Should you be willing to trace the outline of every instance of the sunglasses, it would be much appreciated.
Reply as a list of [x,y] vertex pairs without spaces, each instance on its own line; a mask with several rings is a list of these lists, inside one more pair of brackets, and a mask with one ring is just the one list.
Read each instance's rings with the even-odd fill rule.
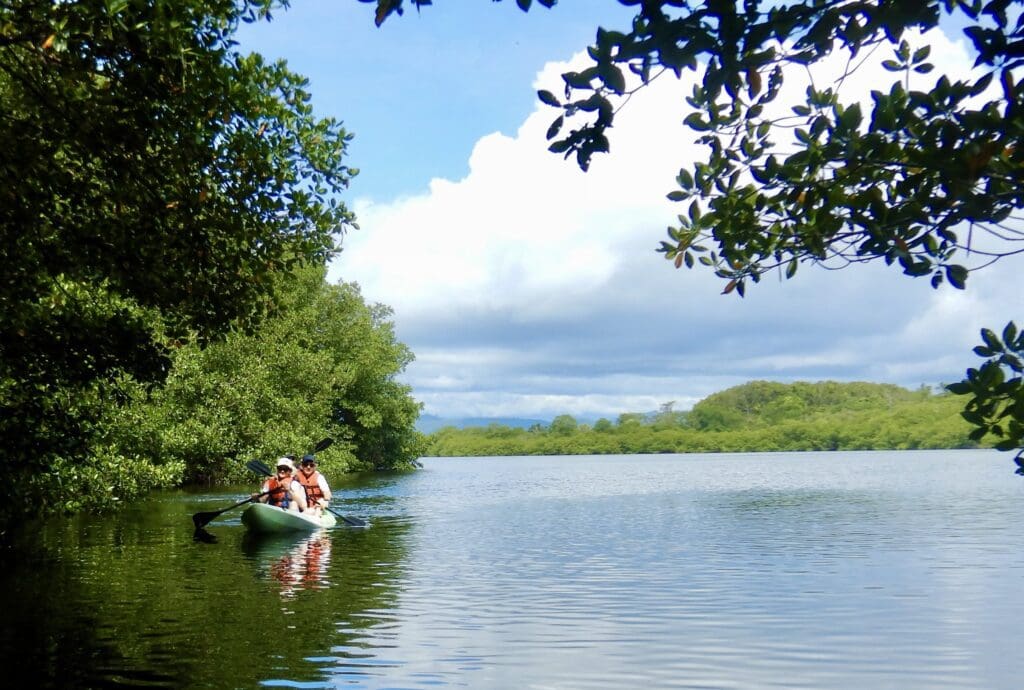
[[316,461],[304,461],[300,464],[304,467],[311,467],[316,465]]
[[278,467],[277,470],[279,472],[285,472],[290,473],[292,470],[290,468],[284,467]]

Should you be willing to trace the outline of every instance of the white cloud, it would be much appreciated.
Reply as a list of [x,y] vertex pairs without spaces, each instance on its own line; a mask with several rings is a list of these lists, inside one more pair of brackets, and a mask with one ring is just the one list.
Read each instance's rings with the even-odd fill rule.
[[[611,136],[612,154],[595,158],[589,174],[547,151],[544,133],[556,111],[539,105],[513,136],[493,133],[476,142],[464,180],[433,180],[426,194],[375,204],[356,202],[362,229],[350,235],[330,277],[359,283],[367,299],[392,305],[398,334],[418,356],[405,377],[430,414],[552,416],[559,413],[612,415],[655,408],[669,399],[680,409],[715,391],[753,378],[872,380],[912,385],[954,380],[972,363],[970,352],[981,324],[1000,326],[1020,309],[1022,294],[1007,261],[971,278],[969,291],[933,290],[922,279],[910,280],[893,267],[870,265],[834,272],[804,268],[793,281],[766,280],[750,289],[745,299],[719,295],[723,285],[707,271],[677,271],[652,251],[682,208],[665,200],[678,168],[694,158],[693,134],[681,125],[692,76],[680,82],[664,77],[635,97],[617,117]],[[971,65],[965,50],[936,32],[929,36],[939,71],[965,70]],[[893,75],[867,65],[843,85],[853,93],[892,83]],[[569,63],[549,63],[533,86],[557,91]],[[840,73],[846,62],[840,54],[813,70],[819,88]],[[797,72],[787,76],[787,90],[800,97],[804,89]],[[927,88],[934,76],[925,76],[918,88]]]
[[[470,173],[460,181],[433,180],[427,195],[401,199],[386,205],[355,205],[363,230],[348,236],[336,276],[357,279],[368,293],[401,311],[443,302],[454,308],[469,306],[512,309],[529,302],[541,310],[553,293],[578,298],[606,285],[621,261],[618,245],[634,236],[648,249],[655,239],[637,233],[638,227],[657,228],[674,215],[664,195],[686,153],[675,145],[686,131],[678,125],[684,108],[672,90],[652,90],[640,115],[646,114],[645,135],[639,139],[630,119],[625,117],[615,159],[598,160],[590,174],[546,151],[544,133],[556,111],[540,107],[522,125],[514,138],[496,132],[478,141],[469,160]],[[546,67],[547,80],[568,68],[568,62]]]

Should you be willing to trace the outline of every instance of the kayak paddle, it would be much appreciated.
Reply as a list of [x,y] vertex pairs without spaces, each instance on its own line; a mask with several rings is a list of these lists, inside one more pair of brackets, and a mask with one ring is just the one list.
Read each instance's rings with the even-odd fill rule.
[[[246,462],[246,467],[251,471],[255,473],[270,477],[274,476],[273,471],[264,463],[256,459]],[[333,445],[334,439],[330,437],[325,437],[315,445],[312,452],[319,452]],[[296,456],[285,456],[293,459]]]
[[312,452],[313,453],[319,452],[329,447],[334,443],[334,439],[330,437],[326,437],[318,442],[314,448]]
[[222,514],[253,501],[261,497],[279,490],[280,489],[273,489],[259,494],[255,497],[250,497],[226,508],[216,511],[201,512],[193,515],[192,519],[196,529],[199,530]]

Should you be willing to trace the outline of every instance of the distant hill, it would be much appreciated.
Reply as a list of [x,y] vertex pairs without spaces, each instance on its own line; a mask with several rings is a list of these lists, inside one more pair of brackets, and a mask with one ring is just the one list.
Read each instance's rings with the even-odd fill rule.
[[912,391],[895,385],[864,382],[841,383],[832,381],[781,383],[766,381],[752,381],[713,394],[698,402],[688,414],[688,424],[695,429],[707,431],[730,431],[776,425],[784,422],[803,420],[828,414],[851,414],[868,411],[882,413],[896,406],[915,402],[924,403],[934,396],[927,387]]
[[460,429],[472,427],[489,427],[492,423],[512,428],[521,428],[526,429],[538,424],[546,427],[552,420],[502,417],[471,417],[449,418],[432,415],[421,415],[416,424],[416,429],[422,433],[429,434],[441,428],[448,426]]

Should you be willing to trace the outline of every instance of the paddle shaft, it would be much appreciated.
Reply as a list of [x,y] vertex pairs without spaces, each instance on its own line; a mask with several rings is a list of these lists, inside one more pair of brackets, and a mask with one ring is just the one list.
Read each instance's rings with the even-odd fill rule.
[[284,490],[279,487],[261,493],[255,496],[246,499],[221,510],[197,513],[192,516],[193,522],[196,528],[199,529],[218,517],[222,514],[272,493]]
[[366,522],[358,518],[350,517],[342,514],[328,506],[325,508],[334,515],[342,520],[351,526],[362,527],[368,526]]

